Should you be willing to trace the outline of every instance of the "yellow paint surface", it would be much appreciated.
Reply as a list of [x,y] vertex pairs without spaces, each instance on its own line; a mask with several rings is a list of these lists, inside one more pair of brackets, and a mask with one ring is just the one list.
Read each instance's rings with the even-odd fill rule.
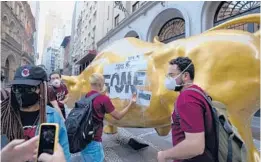
[[[134,38],[125,38],[115,42],[99,54],[87,68],[78,76],[63,76],[63,79],[66,83],[69,89],[70,99],[69,104],[70,108],[82,95],[87,93],[90,89],[88,82],[88,77],[94,72],[98,72],[103,74],[103,67],[108,64],[117,63],[125,61],[128,56],[133,56],[139,54],[145,54],[144,59],[148,61],[147,78],[146,84],[142,89],[153,92],[149,108],[135,105],[124,118],[118,121],[107,115],[106,120],[114,126],[125,127],[144,127],[163,128],[167,130],[158,132],[161,136],[168,133],[171,120],[170,119],[173,109],[173,105],[179,93],[172,92],[167,90],[164,85],[165,75],[167,71],[168,61],[179,56],[186,56],[192,59],[195,67],[195,77],[194,82],[205,90],[212,98],[225,104],[231,121],[238,130],[241,136],[247,144],[247,148],[250,153],[247,161],[259,161],[260,155],[254,147],[251,129],[251,120],[254,113],[260,108],[260,33],[251,34],[247,32],[235,30],[221,29],[233,24],[245,22],[253,22],[260,23],[260,14],[255,14],[235,19],[219,26],[211,29],[199,35],[175,41],[167,44],[163,44],[158,42],[150,43]],[[118,111],[121,110],[128,104],[128,100],[121,100],[116,98],[111,100]],[[111,128],[106,131],[112,129],[115,133],[115,129]]]

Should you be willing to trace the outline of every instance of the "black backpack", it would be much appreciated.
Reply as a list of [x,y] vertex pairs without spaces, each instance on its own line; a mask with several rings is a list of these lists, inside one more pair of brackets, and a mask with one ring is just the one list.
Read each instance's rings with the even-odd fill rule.
[[75,107],[72,109],[67,118],[65,122],[65,125],[67,129],[68,138],[69,140],[70,152],[73,153],[79,152],[83,150],[93,139],[95,134],[98,127],[99,126],[94,126],[92,115],[92,108],[93,110],[92,103],[93,99],[100,95],[97,93],[86,98],[85,96],[75,103]]

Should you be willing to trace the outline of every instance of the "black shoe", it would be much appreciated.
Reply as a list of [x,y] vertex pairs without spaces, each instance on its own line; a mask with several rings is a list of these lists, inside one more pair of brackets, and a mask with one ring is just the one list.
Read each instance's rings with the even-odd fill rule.
[[128,143],[128,145],[134,149],[134,150],[138,150],[149,146],[148,144],[138,142],[138,141],[132,138],[131,138]]

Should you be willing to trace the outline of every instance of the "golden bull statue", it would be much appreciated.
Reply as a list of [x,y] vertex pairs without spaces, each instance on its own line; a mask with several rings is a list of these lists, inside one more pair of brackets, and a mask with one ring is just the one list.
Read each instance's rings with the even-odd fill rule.
[[70,98],[68,106],[72,107],[74,103],[90,90],[88,79],[91,74],[95,72],[102,73],[105,77],[105,82],[108,88],[107,95],[109,95],[116,109],[120,110],[128,104],[129,97],[133,92],[137,92],[138,98],[135,107],[131,109],[125,117],[118,121],[113,119],[110,115],[106,115],[106,119],[111,125],[106,126],[103,130],[107,133],[116,133],[116,127],[124,127],[155,128],[159,135],[167,135],[170,130],[171,116],[178,93],[169,91],[164,86],[165,75],[167,71],[168,61],[179,56],[186,56],[193,60],[195,67],[195,76],[194,83],[202,87],[212,98],[225,104],[227,108],[227,114],[233,125],[237,128],[249,151],[248,161],[258,162],[260,158],[259,154],[254,145],[251,130],[251,122],[253,114],[260,108],[260,31],[253,34],[245,31],[224,29],[231,25],[241,23],[260,23],[260,14],[254,14],[232,20],[211,29],[199,35],[174,41],[167,44],[160,43],[156,38],[152,44],[135,38],[125,38],[115,42],[98,54],[89,66],[78,76],[63,76],[63,79],[66,83],[69,89]]

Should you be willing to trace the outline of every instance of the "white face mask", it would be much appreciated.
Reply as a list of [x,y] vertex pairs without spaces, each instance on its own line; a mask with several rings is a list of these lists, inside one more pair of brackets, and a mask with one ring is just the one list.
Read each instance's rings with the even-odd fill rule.
[[181,73],[174,78],[171,77],[167,77],[165,80],[165,87],[169,90],[180,91],[184,85],[185,84],[179,85],[177,84],[176,79],[183,74],[192,63],[192,61]]
[[182,85],[177,85],[176,80],[182,73],[179,74],[179,75],[174,78],[171,77],[167,77],[165,80],[165,86],[168,90],[172,90],[177,91],[181,88],[182,88]]
[[58,88],[59,86],[60,88],[61,81],[58,79],[54,79],[56,80],[52,81],[52,84],[53,86]]

